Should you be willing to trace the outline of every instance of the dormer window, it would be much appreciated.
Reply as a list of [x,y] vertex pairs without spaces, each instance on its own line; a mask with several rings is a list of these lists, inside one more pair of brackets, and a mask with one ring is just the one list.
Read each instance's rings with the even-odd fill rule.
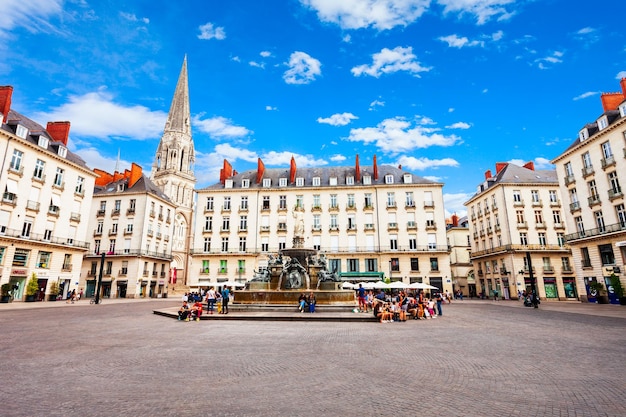
[[602,130],[608,127],[608,119],[606,115],[604,116],[602,116],[597,122],[599,130]]
[[583,129],[579,132],[579,138],[581,142],[589,138],[589,132],[587,128]]
[[265,178],[267,179],[263,179],[263,187],[267,188],[271,187],[271,179],[269,179]]
[[226,179],[225,182],[225,188],[228,189],[232,189],[233,187],[233,180],[231,179]]
[[63,146],[59,146],[58,149],[58,155],[64,158],[67,156],[67,148],[66,148]]
[[250,180],[248,179],[242,179],[241,187],[244,188],[249,188],[250,184]]
[[364,175],[363,178],[363,184],[366,185],[371,185],[371,176],[369,175]]
[[336,186],[337,184],[337,177],[330,177],[329,180],[329,185],[332,186]]
[[354,178],[353,176],[350,176],[346,177],[346,185],[354,185]]
[[279,178],[279,187],[286,187],[287,185],[287,178]]
[[393,175],[385,175],[385,184],[392,184],[394,183],[394,179]]
[[624,103],[619,106],[620,117],[626,117],[626,103]]
[[312,180],[312,185],[315,186],[320,186],[321,182],[321,181],[320,177],[313,177]]
[[28,133],[28,129],[25,127],[19,124],[16,127],[16,135],[21,138],[24,139],[27,137]]
[[125,189],[125,183],[122,182],[117,185],[117,192],[123,192]]
[[297,177],[296,180],[296,186],[300,187],[304,186],[304,178],[302,177]]
[[404,174],[403,176],[403,180],[405,184],[408,184],[412,183],[412,175],[410,174]]
[[43,148],[46,149],[48,148],[49,143],[49,139],[45,136],[44,135],[40,135],[38,139],[38,145]]

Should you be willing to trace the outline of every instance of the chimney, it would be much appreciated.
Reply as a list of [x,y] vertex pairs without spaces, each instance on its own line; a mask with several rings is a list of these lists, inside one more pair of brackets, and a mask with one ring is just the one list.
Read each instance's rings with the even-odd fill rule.
[[355,168],[355,181],[358,183],[360,183],[360,179],[361,177],[359,160],[359,156],[357,153],[356,157]]
[[263,178],[265,168],[264,164],[261,159],[262,158],[258,158],[257,170],[256,183],[259,184],[260,184]]
[[220,181],[223,185],[224,184],[226,179],[231,177],[233,172],[232,166],[225,158],[223,162],[223,167],[220,171]]
[[523,167],[533,171],[535,170],[534,163],[535,162],[530,161],[523,165]]
[[6,123],[11,106],[11,103],[13,88],[12,86],[0,86],[0,113],[2,116],[2,123]]
[[459,219],[457,215],[455,214],[453,214],[452,217],[452,226],[454,227],[458,227],[459,223]]
[[112,181],[113,177],[112,175],[105,171],[100,169],[95,168],[93,169],[94,173],[98,175],[98,178],[95,179],[95,185],[103,187],[110,183]]
[[375,181],[378,180],[378,174],[377,159],[375,154],[373,157],[373,178]]
[[62,121],[60,122],[48,122],[46,129],[54,141],[63,143],[63,145],[67,147],[68,140],[70,128],[70,121]]
[[142,176],[142,167],[132,162],[131,166],[131,170],[129,175],[128,176],[128,183],[127,187],[131,189]]
[[509,164],[507,163],[500,162],[496,163],[496,175],[498,175],[502,170],[503,169]]
[[289,182],[290,184],[294,184],[295,183],[296,171],[296,165],[295,158],[292,156],[290,163],[290,169]]
[[491,170],[486,170],[484,176],[485,174],[485,179],[487,180],[493,177],[492,176]]

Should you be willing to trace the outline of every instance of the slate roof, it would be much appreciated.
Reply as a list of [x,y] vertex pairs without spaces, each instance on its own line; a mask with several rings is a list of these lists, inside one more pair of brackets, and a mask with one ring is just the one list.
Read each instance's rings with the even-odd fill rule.
[[[296,178],[304,178],[304,187],[313,187],[313,178],[320,177],[320,187],[330,187],[329,183],[329,179],[333,177],[337,178],[337,186],[346,186],[346,178],[349,177],[356,177],[356,170],[355,166],[343,166],[339,167],[324,167],[296,168]],[[361,182],[357,182],[355,178],[355,185],[348,185],[352,187],[367,186],[385,185],[385,175],[394,175],[394,184],[404,184],[404,175],[409,173],[412,177],[412,184],[423,184],[442,185],[440,183],[423,178],[412,174],[399,168],[389,165],[378,165],[378,179],[374,181],[373,170],[373,166],[360,166],[360,172],[362,177],[367,175],[371,176],[371,185],[365,185]],[[256,182],[257,170],[248,170],[241,173],[238,173],[230,178],[233,182],[233,188],[241,188],[242,179],[250,179],[250,189],[263,188],[262,180],[258,185]],[[278,188],[279,178],[285,178],[289,179],[290,173],[290,168],[265,168],[263,178],[266,179],[271,179],[272,188]],[[223,189],[224,185],[219,182],[202,189],[204,190],[219,189]],[[286,188],[295,187],[295,184],[289,184]]]
[[[556,170],[533,170],[510,163],[507,163],[505,167],[500,170],[494,177],[489,179],[482,183],[481,190],[474,194],[468,201],[470,201],[490,189],[499,184],[552,184],[558,186],[558,179]],[[485,182],[487,186],[484,187]]]
[[130,188],[125,186],[123,191],[118,191],[118,185],[123,184],[127,185],[129,179],[125,178],[109,183],[105,186],[94,186],[94,197],[107,194],[142,193],[152,194],[171,203],[171,201],[168,196],[163,193],[161,189],[154,184],[149,178],[142,174],[142,177]]
[[[59,146],[66,146],[59,142],[54,140],[43,126],[23,115],[13,110],[10,110],[7,118],[7,123],[1,125],[1,129],[16,135],[16,127],[18,123],[28,129],[29,133],[25,140],[38,146],[38,138],[41,134],[49,139],[48,147],[47,150],[58,155],[58,150]],[[65,160],[66,159],[71,162],[87,169],[90,169],[82,158],[68,149]]]

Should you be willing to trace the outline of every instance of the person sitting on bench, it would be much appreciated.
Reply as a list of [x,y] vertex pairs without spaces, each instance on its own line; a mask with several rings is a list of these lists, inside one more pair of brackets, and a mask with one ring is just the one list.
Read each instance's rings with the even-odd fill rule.
[[191,319],[194,320],[199,321],[202,314],[203,309],[202,302],[198,300],[192,305],[190,315],[191,313]]
[[182,305],[178,311],[178,320],[190,321],[189,320],[190,308],[187,302],[188,301],[183,301]]

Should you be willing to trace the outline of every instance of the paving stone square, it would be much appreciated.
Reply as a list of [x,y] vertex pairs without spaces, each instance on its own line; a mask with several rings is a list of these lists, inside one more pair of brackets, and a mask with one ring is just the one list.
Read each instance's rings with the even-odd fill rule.
[[533,309],[520,307],[514,302],[458,302],[444,306],[444,316],[436,319],[398,323],[312,322],[215,320],[196,322],[182,322],[153,314],[154,309],[178,305],[174,300],[95,304],[85,302],[48,308],[0,309],[0,416],[23,416],[416,416],[626,416],[626,315],[620,306],[611,306],[617,314],[600,314],[586,307]]

